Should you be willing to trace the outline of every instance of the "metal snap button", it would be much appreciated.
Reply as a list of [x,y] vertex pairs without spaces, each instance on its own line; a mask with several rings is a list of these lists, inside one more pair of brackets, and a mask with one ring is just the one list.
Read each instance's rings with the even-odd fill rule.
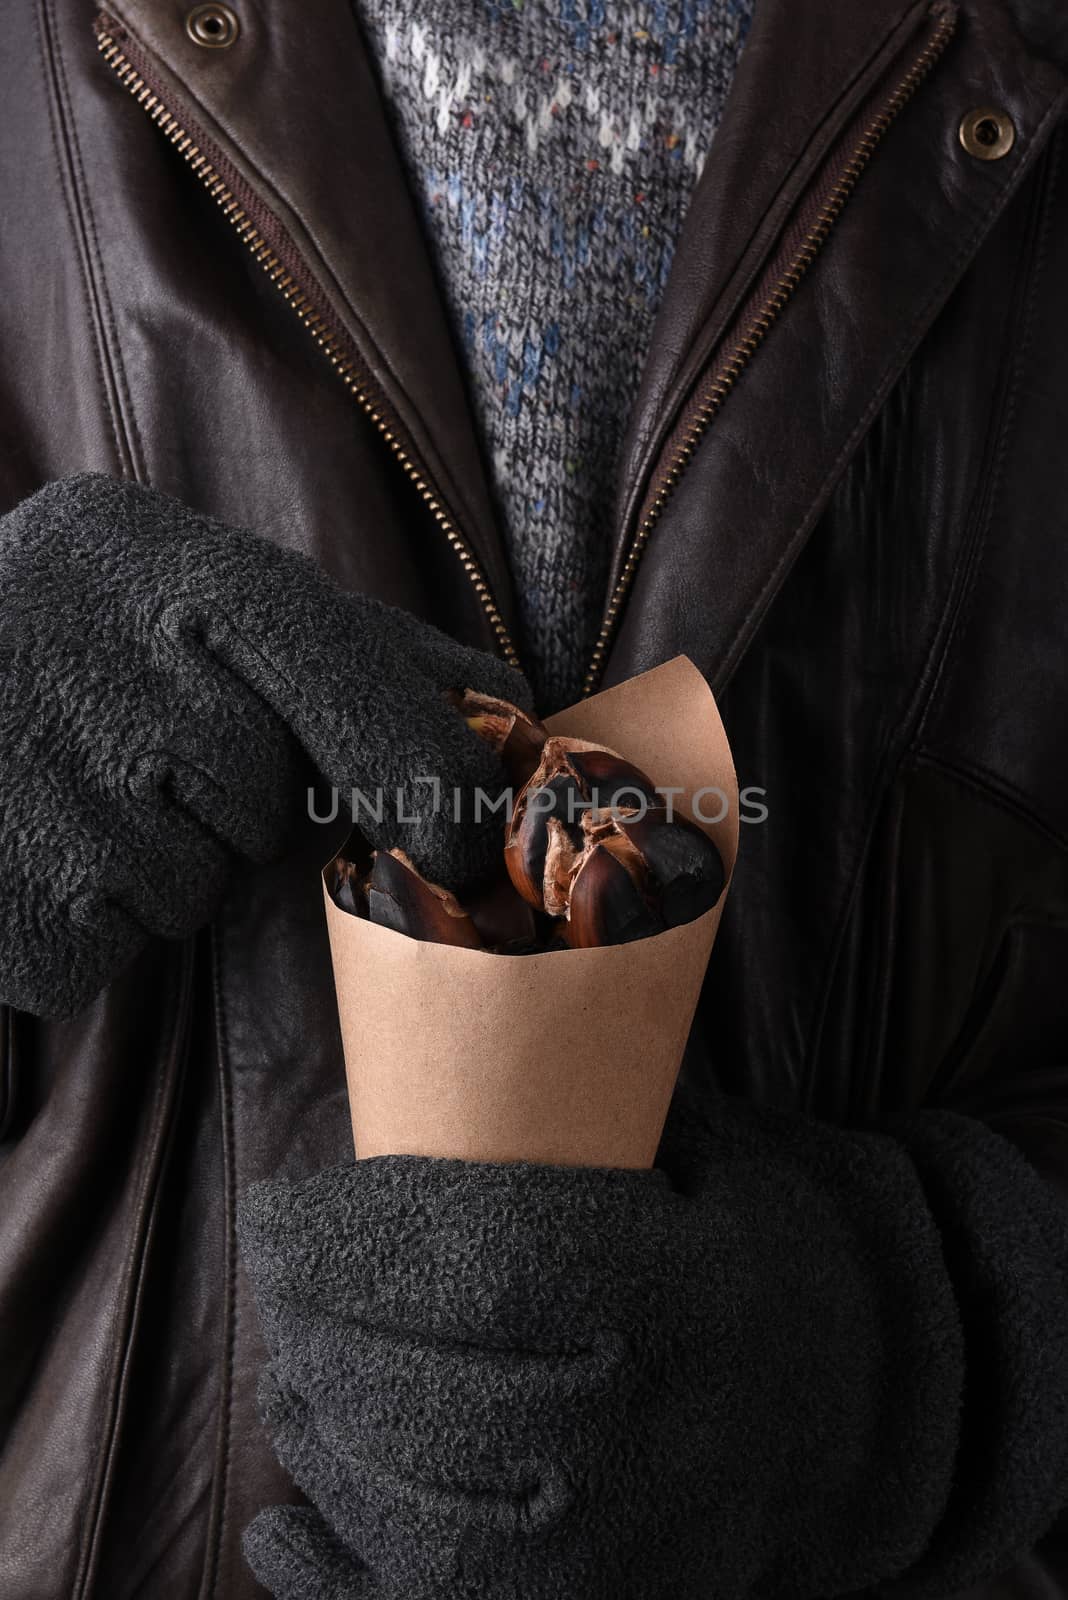
[[960,142],[967,153],[981,160],[988,161],[1000,159],[1012,149],[1015,141],[1015,129],[1013,121],[1004,110],[994,107],[979,107],[968,111],[961,121],[959,132]]
[[238,37],[240,26],[236,14],[226,5],[211,3],[196,5],[186,16],[186,32],[196,44],[207,48],[221,49],[230,47]]

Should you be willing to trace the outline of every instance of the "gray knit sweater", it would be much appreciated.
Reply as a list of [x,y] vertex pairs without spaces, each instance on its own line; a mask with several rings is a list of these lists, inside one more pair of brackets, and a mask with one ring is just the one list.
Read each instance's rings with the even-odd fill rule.
[[544,712],[577,698],[602,611],[612,537],[615,476],[620,446],[683,213],[717,126],[749,23],[753,0],[456,0],[430,7],[422,0],[355,0],[389,98],[468,371],[518,590],[525,663]]

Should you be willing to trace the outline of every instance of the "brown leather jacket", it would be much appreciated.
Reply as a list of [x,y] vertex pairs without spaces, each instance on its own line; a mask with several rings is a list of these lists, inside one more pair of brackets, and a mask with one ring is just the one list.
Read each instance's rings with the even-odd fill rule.
[[[685,650],[719,691],[742,783],[762,788],[774,825],[750,827],[695,1034],[694,1067],[759,1100],[838,1118],[936,1102],[987,1118],[1068,1189],[1068,650],[1068,175],[1062,158],[1068,99],[1068,14],[1058,0],[759,0],[753,32],[681,241],[623,455],[612,580],[592,682],[613,682]],[[343,582],[414,610],[472,643],[512,650],[513,596],[454,349],[364,49],[346,0],[235,0],[189,32],[185,0],[113,0],[95,28],[91,0],[23,0],[4,9],[0,151],[0,510],[49,480],[90,467],[135,478],[315,556]],[[259,1593],[240,1557],[239,1533],[260,1506],[292,1495],[254,1415],[259,1336],[232,1237],[234,1196],[261,1175],[309,1172],[343,1156],[349,1135],[317,876],[323,831],[311,828],[302,848],[238,883],[213,925],[187,947],[159,945],[72,1023],[4,1015],[0,1041],[0,1588],[5,1600],[244,1600]],[[1068,1589],[1068,1528],[987,1593],[1038,1596]],[[710,1014],[724,1042],[713,1065],[698,1046]]]

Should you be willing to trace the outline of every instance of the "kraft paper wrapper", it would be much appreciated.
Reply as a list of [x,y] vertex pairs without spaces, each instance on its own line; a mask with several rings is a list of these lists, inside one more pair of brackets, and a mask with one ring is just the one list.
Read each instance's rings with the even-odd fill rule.
[[[621,946],[511,957],[417,941],[340,910],[328,892],[324,892],[357,1157],[402,1153],[498,1162],[520,1160],[559,1164],[642,1168],[652,1166],[726,894],[712,910],[688,925]],[[715,838],[730,875],[738,841],[737,787],[729,746],[711,691],[694,664],[682,656],[547,719],[550,729],[608,745],[647,773],[655,784],[682,787],[674,803]],[[711,786],[728,797],[725,819],[708,824],[693,809],[692,796]],[[712,793],[696,803],[710,817],[722,807]]]

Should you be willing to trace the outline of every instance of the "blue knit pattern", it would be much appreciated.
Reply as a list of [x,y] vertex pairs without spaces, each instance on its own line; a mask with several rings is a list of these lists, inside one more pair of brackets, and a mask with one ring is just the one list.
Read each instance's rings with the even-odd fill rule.
[[421,199],[438,272],[465,358],[518,593],[522,655],[543,713],[577,698],[599,628],[611,552],[620,448],[686,205],[711,143],[750,21],[750,0],[382,0],[357,0],[415,190]]

